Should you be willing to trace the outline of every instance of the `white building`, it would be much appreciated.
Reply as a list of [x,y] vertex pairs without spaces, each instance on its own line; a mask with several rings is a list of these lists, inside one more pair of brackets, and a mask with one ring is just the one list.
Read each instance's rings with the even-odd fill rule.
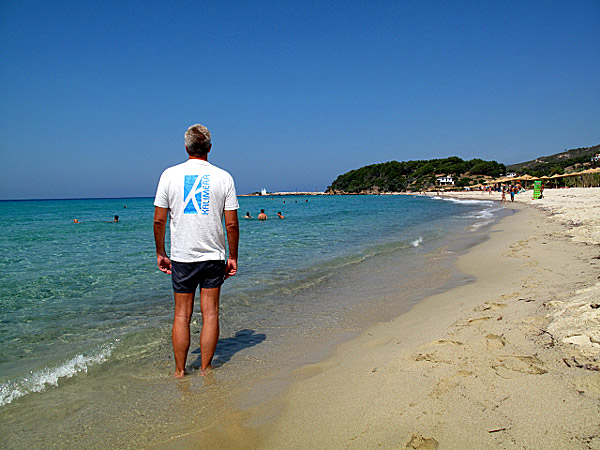
[[454,185],[454,181],[452,177],[453,176],[448,175],[446,176],[438,176],[436,179],[437,184],[442,185]]

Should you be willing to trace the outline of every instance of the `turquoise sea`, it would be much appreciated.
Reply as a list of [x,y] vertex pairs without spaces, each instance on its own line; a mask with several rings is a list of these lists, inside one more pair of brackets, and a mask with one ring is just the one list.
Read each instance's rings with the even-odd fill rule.
[[[170,333],[173,305],[170,278],[157,270],[152,233],[153,198],[22,201],[0,201],[0,429],[6,448],[23,448],[42,443],[48,448],[103,448],[107,434],[129,436],[111,443],[113,447],[141,448],[159,434],[161,424],[170,423],[178,407],[173,395],[195,395],[202,402],[215,402],[264,372],[284,374],[283,368],[316,360],[331,349],[318,342],[338,342],[365,325],[394,316],[436,289],[443,289],[454,275],[449,265],[455,252],[484,236],[485,229],[502,211],[496,203],[400,195],[396,196],[337,196],[241,197],[239,214],[241,231],[238,274],[226,282],[221,297],[221,334],[211,386],[192,373],[186,394],[171,378],[172,368]],[[197,366],[198,347],[195,336],[188,361],[190,372]],[[247,210],[255,218],[262,207],[269,216],[268,222],[242,219]],[[135,432],[122,423],[130,414],[143,425]],[[192,332],[196,337],[202,321],[198,313],[193,317]],[[270,391],[268,380],[262,379],[261,393]],[[111,222],[114,215],[120,215],[119,223]],[[276,219],[279,210],[287,219]]]

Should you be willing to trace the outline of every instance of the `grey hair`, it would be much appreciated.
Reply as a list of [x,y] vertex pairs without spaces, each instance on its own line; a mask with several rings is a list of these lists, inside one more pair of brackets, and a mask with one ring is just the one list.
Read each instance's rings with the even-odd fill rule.
[[185,134],[185,144],[190,154],[206,154],[210,150],[211,142],[211,135],[209,130],[204,125],[196,124],[188,128]]

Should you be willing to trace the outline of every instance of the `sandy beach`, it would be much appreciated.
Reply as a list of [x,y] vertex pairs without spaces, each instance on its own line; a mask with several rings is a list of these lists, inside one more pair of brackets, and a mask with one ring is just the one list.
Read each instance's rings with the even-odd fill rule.
[[[339,346],[331,357],[322,362],[302,367],[283,397],[249,408],[239,410],[224,418],[222,426],[186,436],[158,447],[171,448],[183,445],[190,448],[336,449],[340,448],[455,449],[600,449],[600,259],[599,235],[600,189],[546,190],[546,199],[530,201],[531,191],[517,196],[516,202],[505,204],[513,213],[492,227],[489,239],[460,256],[455,263],[460,271],[474,277],[475,281],[425,299],[403,315],[365,330],[356,338]],[[499,194],[470,192],[451,195],[500,201]]]

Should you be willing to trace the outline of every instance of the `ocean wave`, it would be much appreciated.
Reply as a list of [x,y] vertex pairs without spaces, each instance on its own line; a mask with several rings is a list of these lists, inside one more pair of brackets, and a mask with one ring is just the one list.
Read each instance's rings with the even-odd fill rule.
[[499,208],[490,208],[474,212],[465,217],[478,219],[479,220],[469,227],[473,230],[476,230],[484,226],[489,224],[495,220],[496,214],[499,210]]
[[470,226],[470,229],[474,231],[494,221],[496,213],[501,209],[496,202],[487,200],[467,199],[460,199],[449,197],[437,196],[433,196],[432,199],[445,201],[461,205],[481,206],[484,209],[477,210],[469,213],[461,217],[479,219],[474,224]]
[[460,199],[449,197],[433,196],[432,199],[437,200],[441,200],[450,202],[458,204],[469,205],[479,205],[483,204],[488,205],[493,205],[495,202],[487,200],[465,199]]
[[494,217],[494,213],[498,211],[498,209],[488,208],[489,209],[478,210],[480,211],[475,211],[470,214],[463,216],[467,218],[486,219],[490,219]]
[[411,242],[411,245],[414,247],[418,247],[423,241],[423,237],[419,237],[419,238]]
[[89,366],[100,364],[108,360],[117,344],[118,340],[113,343],[104,344],[86,353],[79,354],[57,366],[45,368],[15,380],[8,380],[0,385],[0,406],[4,406],[21,397],[34,392],[41,392],[45,390],[47,386],[58,386],[58,383],[61,378],[70,378],[81,372],[87,373]]

